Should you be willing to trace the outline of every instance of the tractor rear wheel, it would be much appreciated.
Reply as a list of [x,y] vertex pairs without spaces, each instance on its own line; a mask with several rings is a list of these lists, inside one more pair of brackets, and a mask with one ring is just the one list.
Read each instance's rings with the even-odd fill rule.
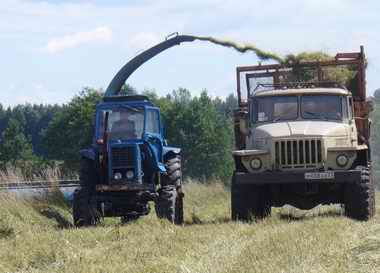
[[90,200],[90,196],[88,191],[86,188],[82,188],[78,190],[77,189],[74,193],[73,204],[73,218],[75,227],[95,226],[99,220],[99,216],[96,210],[92,206]]
[[95,185],[96,181],[96,175],[92,160],[82,158],[80,168],[80,182],[81,188],[74,192],[73,205],[73,215],[74,225],[78,227],[89,226],[96,225],[100,220],[99,213],[96,209],[96,205],[91,204],[91,197],[94,192]]
[[355,169],[361,170],[361,176],[360,180],[355,183],[346,185],[344,194],[345,210],[345,214],[349,217],[358,220],[365,221],[371,219],[375,214],[375,185],[374,181],[370,167],[359,166]]
[[166,161],[165,164],[167,170],[166,174],[162,175],[161,180],[161,187],[159,191],[159,195],[155,205],[157,217],[162,218],[166,218],[172,223],[179,225],[183,224],[184,219],[183,212],[183,200],[184,196],[181,185],[182,181],[181,160],[180,156],[173,156]]

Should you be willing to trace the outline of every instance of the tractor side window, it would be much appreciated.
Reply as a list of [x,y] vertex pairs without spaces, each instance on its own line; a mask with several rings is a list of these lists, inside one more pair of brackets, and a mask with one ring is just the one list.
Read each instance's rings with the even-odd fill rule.
[[149,133],[158,134],[160,133],[159,118],[158,111],[154,110],[148,110],[146,113],[146,132]]

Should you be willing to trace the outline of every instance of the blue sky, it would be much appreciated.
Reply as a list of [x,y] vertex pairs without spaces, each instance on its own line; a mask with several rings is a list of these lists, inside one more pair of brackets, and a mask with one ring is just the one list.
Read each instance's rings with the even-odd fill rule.
[[[259,47],[282,55],[304,51],[322,50],[334,55],[337,51],[357,51],[362,43],[365,47],[368,59],[368,90],[370,94],[380,86],[380,50],[379,21],[380,2],[375,0],[360,1],[348,0],[289,0],[285,1],[265,0],[238,1],[234,0],[201,0],[181,1],[159,0],[64,1],[60,0],[39,1],[1,0],[0,5],[0,103],[7,106],[25,102],[38,103],[65,103],[86,86],[105,88],[119,68],[139,52],[160,41],[168,34],[176,31],[187,34],[206,35],[253,43]],[[152,88],[162,95],[180,87],[187,87],[195,96],[203,89],[207,89],[211,95],[224,97],[235,90],[235,67],[239,65],[257,64],[257,58],[251,54],[242,54],[203,42],[195,42],[170,49],[144,65],[130,78],[129,83],[139,89]]]

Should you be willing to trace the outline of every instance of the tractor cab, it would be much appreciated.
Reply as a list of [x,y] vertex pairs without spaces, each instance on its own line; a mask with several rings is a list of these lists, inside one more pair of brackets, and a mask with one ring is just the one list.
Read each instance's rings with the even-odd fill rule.
[[122,67],[109,84],[102,102],[97,105],[95,117],[96,122],[93,145],[80,151],[81,157],[79,177],[81,187],[74,192],[73,207],[73,219],[76,226],[83,226],[96,225],[104,217],[121,217],[122,222],[133,220],[149,213],[149,202],[154,201],[156,214],[160,218],[167,218],[171,223],[183,224],[183,206],[181,148],[168,146],[163,136],[159,109],[152,104],[146,96],[120,96],[121,90],[130,75],[144,63],[161,52],[182,42],[193,41],[195,37],[189,36],[176,36],[161,43],[139,54]]
[[118,96],[120,97],[108,98],[97,106],[96,117],[96,144],[103,151],[103,155],[106,159],[106,177],[103,179],[110,184],[130,183],[147,184],[153,185],[153,177],[149,174],[155,172],[166,172],[165,167],[162,163],[162,151],[164,140],[162,136],[162,129],[160,121],[160,113],[158,108],[154,106],[145,96]]

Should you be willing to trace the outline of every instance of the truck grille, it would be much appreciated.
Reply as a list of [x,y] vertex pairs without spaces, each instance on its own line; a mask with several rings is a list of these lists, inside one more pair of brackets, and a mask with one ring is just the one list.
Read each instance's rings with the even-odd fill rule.
[[320,166],[322,159],[322,149],[321,140],[317,139],[310,139],[306,140],[281,140],[275,142],[275,155],[276,165],[282,168],[314,168]]
[[112,168],[132,167],[134,166],[134,154],[135,150],[131,147],[125,147],[121,148],[112,148]]

